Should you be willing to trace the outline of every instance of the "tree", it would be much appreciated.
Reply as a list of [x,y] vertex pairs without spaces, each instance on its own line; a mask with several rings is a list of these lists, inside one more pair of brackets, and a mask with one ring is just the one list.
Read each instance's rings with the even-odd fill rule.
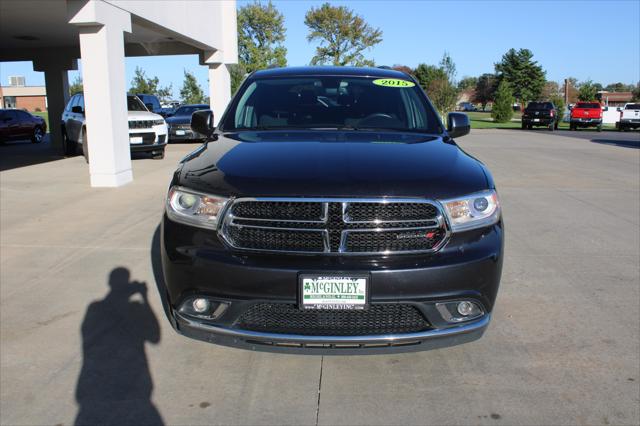
[[513,115],[513,100],[514,102],[513,93],[506,79],[503,79],[499,84],[495,94],[495,99],[491,114],[494,121],[501,123],[510,121]]
[[632,101],[636,102],[640,101],[640,80],[636,85],[632,92],[633,97]]
[[205,99],[203,92],[196,79],[194,75],[186,70],[184,70],[184,80],[182,88],[180,90],[180,94],[182,101],[186,104],[195,104],[204,103]]
[[423,64],[419,64],[414,71],[414,74],[420,85],[426,91],[428,91],[430,84],[434,81],[447,78],[446,73],[440,68],[434,65]]
[[231,85],[231,90],[232,96],[237,91],[247,74],[246,68],[241,64],[229,64],[228,67],[230,75]]
[[503,55],[501,62],[495,64],[495,69],[499,76],[500,81],[505,80],[511,88],[513,94],[520,103],[525,105],[527,101],[535,100],[540,97],[545,83],[545,72],[537,62],[532,60],[533,54],[529,49],[522,49],[516,50],[512,48],[508,52]]
[[399,64],[397,64],[392,67],[393,71],[394,70],[400,71],[413,76],[414,74],[414,70],[407,66]]
[[266,5],[256,2],[240,7],[237,14],[239,63],[244,69],[244,73],[250,73],[256,70],[263,69],[275,66],[282,67],[287,65],[286,56],[287,51],[284,44],[286,32],[284,24],[284,17],[270,1]]
[[564,97],[560,94],[554,94],[556,95],[552,95],[549,99],[555,105],[557,114],[557,118],[558,122],[562,122],[563,118],[564,118],[565,108]]
[[460,91],[463,91],[475,88],[478,82],[478,78],[477,77],[473,77],[465,76],[459,81],[457,86]]
[[618,83],[613,83],[608,85],[602,89],[600,90],[605,90],[609,92],[626,92],[633,91],[634,87],[632,84],[627,85],[621,82],[616,82]]
[[493,102],[497,84],[497,76],[493,74],[485,73],[480,76],[476,85],[475,90],[473,101],[481,104],[484,112],[486,108],[487,103]]
[[557,96],[561,93],[559,84],[557,82],[551,81],[546,81],[541,94],[541,99],[546,100],[551,99],[549,98]]
[[311,60],[312,65],[332,64],[339,66],[351,65],[356,66],[373,66],[375,62],[364,57],[364,52],[382,41],[382,31],[367,24],[364,19],[345,6],[331,6],[328,2],[317,8],[312,7],[305,15],[305,25],[309,28],[308,41],[319,41],[315,56]]
[[580,84],[578,94],[578,100],[585,102],[594,101],[596,100],[596,96],[598,91],[596,87],[590,79]]
[[70,96],[83,92],[83,81],[80,75],[77,75],[72,84],[69,87],[69,92]]
[[147,77],[145,72],[140,67],[136,67],[129,91],[129,93],[136,94],[150,94],[155,95],[162,100],[172,97],[172,85],[164,87],[159,86],[159,80],[157,76],[150,78]]

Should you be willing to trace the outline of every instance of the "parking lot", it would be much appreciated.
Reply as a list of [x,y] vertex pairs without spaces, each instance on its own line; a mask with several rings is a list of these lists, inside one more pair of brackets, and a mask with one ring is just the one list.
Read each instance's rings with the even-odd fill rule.
[[[29,149],[42,149],[35,145],[0,146],[0,236],[1,424],[73,424],[100,418],[113,423],[218,424],[487,424],[640,424],[640,133],[632,132],[477,130],[457,142],[470,153],[487,163],[494,175],[503,206],[507,240],[502,283],[492,322],[483,339],[467,345],[419,353],[367,356],[299,356],[252,352],[211,345],[176,335],[165,318],[156,287],[158,273],[157,228],[168,183],[175,164],[196,145],[169,145],[165,160],[134,159],[134,182],[118,189],[93,189],[88,186],[87,167],[82,157],[29,163]],[[122,290],[135,281],[146,284],[147,296]]]

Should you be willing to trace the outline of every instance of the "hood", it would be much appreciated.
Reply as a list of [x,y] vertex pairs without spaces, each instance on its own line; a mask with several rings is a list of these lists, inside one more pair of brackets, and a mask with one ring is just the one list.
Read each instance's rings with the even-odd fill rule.
[[163,117],[158,114],[153,113],[148,111],[128,111],[128,120],[153,120],[162,119]]
[[180,116],[173,116],[165,118],[165,121],[169,124],[190,124],[191,120],[191,116],[189,115],[182,115]]
[[207,193],[225,196],[375,197],[390,196],[448,198],[488,189],[491,184],[480,162],[463,151],[453,142],[444,142],[441,137],[399,133],[343,132],[325,132],[247,132],[221,135],[217,140],[203,145],[185,158],[175,175],[173,183]]

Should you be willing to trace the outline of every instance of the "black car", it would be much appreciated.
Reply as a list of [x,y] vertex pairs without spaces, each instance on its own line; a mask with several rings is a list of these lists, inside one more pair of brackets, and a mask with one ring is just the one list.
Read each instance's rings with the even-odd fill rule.
[[39,143],[43,140],[47,130],[46,121],[41,117],[32,115],[31,113],[22,110],[10,109],[0,109],[0,144],[8,141],[25,140],[29,140],[34,143]]
[[537,127],[541,126],[545,127],[549,130],[552,131],[558,128],[558,114],[555,105],[551,102],[530,102],[522,113],[522,129],[532,129],[532,127]]
[[204,135],[193,132],[191,128],[191,117],[194,112],[202,110],[208,110],[211,106],[203,104],[194,104],[190,105],[183,105],[179,107],[168,117],[165,120],[168,126],[169,142],[199,141],[203,140]]
[[489,323],[501,277],[504,234],[499,200],[491,174],[482,163],[459,148],[454,139],[471,131],[466,114],[450,112],[446,130],[424,92],[412,77],[399,71],[370,68],[330,67],[302,67],[258,71],[247,77],[214,130],[212,111],[194,112],[191,126],[210,140],[182,160],[170,184],[161,229],[161,253],[165,283],[160,286],[169,320],[179,333],[209,342],[254,349],[311,353],[362,353],[417,350],[454,345],[479,339]]

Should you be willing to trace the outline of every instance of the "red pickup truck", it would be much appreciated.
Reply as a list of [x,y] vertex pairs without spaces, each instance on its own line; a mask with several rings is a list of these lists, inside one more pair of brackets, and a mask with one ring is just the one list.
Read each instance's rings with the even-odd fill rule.
[[575,130],[580,127],[597,127],[597,131],[601,131],[603,118],[602,109],[600,104],[596,102],[577,102],[571,111],[570,118],[570,130]]

